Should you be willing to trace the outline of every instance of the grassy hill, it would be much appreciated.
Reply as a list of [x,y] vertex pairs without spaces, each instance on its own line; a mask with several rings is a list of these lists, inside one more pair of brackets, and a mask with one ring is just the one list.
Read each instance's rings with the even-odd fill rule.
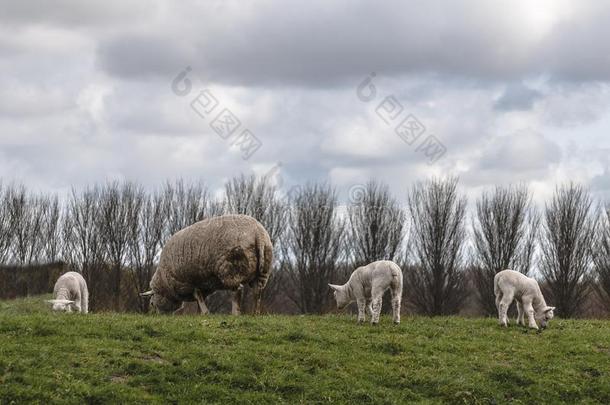
[[125,402],[156,403],[384,403],[431,402],[475,403],[536,402],[552,403],[567,402],[610,403],[610,321],[555,320],[544,333],[533,333],[515,326],[502,330],[493,319],[481,319],[404,317],[401,326],[394,326],[386,317],[378,327],[358,325],[351,316],[205,316],[146,316],[115,314],[52,314],[39,297],[32,299],[0,302],[0,403],[22,402],[109,403]]

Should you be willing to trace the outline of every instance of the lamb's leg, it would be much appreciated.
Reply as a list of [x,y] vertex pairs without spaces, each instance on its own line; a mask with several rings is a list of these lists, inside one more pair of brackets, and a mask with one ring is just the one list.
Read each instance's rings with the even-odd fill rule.
[[209,314],[209,311],[206,305],[205,300],[205,296],[200,290],[196,289],[195,290],[193,294],[195,299],[197,300],[201,315]]
[[82,301],[81,297],[81,293],[79,290],[73,297],[74,303],[70,305],[72,305],[75,311],[75,312],[80,313],[82,312],[81,305],[81,301]]
[[83,297],[81,301],[82,311],[82,313],[87,314],[88,312],[88,294],[83,294]]
[[366,317],[365,316],[366,300],[364,299],[357,299],[358,315],[358,322],[361,323],[365,322]]
[[379,322],[379,316],[381,313],[381,301],[383,297],[383,293],[379,294],[378,292],[377,295],[374,295],[372,304],[373,310],[373,315],[371,318],[371,323],[376,326]]
[[517,324],[525,326],[524,318],[524,314],[521,302],[518,299],[516,303],[517,305],[517,313],[518,311],[517,320]]
[[499,321],[501,326],[508,326],[508,322],[507,313],[508,309],[514,298],[512,294],[504,294],[499,304]]
[[391,290],[392,302],[393,321],[396,325],[400,323],[400,319],[401,299],[401,292],[395,291],[393,289]]
[[232,297],[232,315],[240,315],[241,313],[241,304],[243,293],[243,287],[241,284],[240,287],[233,292]]
[[496,307],[499,315],[500,308],[500,305],[502,297],[502,293],[501,292],[497,294],[495,299]]
[[371,302],[373,302],[369,299],[367,299],[366,302],[366,314],[370,317],[372,317],[372,309]]
[[88,312],[88,305],[89,295],[86,286],[81,286],[81,301],[82,313],[87,314]]
[[531,300],[527,299],[524,299],[522,303],[523,305],[523,310],[527,316],[528,318],[528,324],[529,328],[538,329],[538,327],[536,323],[534,315],[534,311]]

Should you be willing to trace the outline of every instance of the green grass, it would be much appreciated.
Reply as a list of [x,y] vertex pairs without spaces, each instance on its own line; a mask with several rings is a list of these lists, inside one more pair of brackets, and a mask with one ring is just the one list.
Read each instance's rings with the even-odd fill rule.
[[481,319],[404,317],[400,326],[395,326],[385,317],[378,327],[357,324],[352,316],[185,316],[181,317],[110,314],[53,314],[39,296],[34,299],[0,302],[0,403],[48,402],[81,403],[386,403],[427,402],[478,403],[610,403],[610,321],[554,320],[546,331],[539,334],[514,326],[502,330],[493,319]]

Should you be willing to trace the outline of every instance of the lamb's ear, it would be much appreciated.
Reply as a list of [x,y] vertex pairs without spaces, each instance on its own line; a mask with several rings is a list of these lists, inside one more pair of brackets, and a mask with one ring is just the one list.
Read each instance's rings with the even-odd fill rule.
[[68,304],[72,304],[76,301],[71,300],[61,299],[54,299],[52,300],[47,300],[48,303],[55,304],[61,304],[65,305]]
[[332,284],[328,283],[330,284],[328,284],[331,289],[335,290],[339,290],[340,288],[340,286]]
[[556,307],[547,307],[545,310],[545,312],[554,311]]
[[151,290],[138,294],[143,297],[149,296],[152,296],[154,294],[153,290]]

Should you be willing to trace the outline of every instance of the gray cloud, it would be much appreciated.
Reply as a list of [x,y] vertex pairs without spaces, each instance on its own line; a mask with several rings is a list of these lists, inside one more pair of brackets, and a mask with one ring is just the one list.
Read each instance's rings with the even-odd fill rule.
[[[131,76],[136,69],[141,74],[168,73],[160,68],[158,59],[192,60],[205,77],[213,81],[248,85],[293,84],[315,86],[339,84],[373,69],[386,75],[398,75],[417,72],[430,72],[492,80],[514,80],[523,76],[545,74],[569,79],[590,80],[604,80],[609,78],[610,62],[604,42],[589,39],[607,37],[607,9],[598,14],[596,3],[582,2],[579,11],[565,16],[563,3],[532,6],[530,11],[524,4],[503,3],[497,4],[474,0],[446,3],[439,0],[423,3],[393,1],[382,5],[364,1],[351,3],[348,13],[340,3],[317,1],[292,4],[289,8],[281,1],[267,1],[254,6],[243,5],[239,12],[231,13],[236,3],[221,6],[211,3],[189,8],[191,19],[172,22],[161,36],[151,25],[148,35],[137,39],[128,56],[121,49],[126,45],[121,37],[114,38],[99,54],[103,66],[112,74]],[[184,14],[181,5],[168,20]],[[133,62],[141,61],[137,69]],[[182,47],[187,42],[193,47]]]
[[[375,177],[387,182],[400,197],[412,182],[433,175],[460,175],[467,190],[501,183],[521,181],[550,186],[573,177],[590,183],[595,190],[607,189],[608,170],[603,155],[573,155],[571,145],[576,141],[584,151],[608,148],[610,125],[610,50],[605,42],[610,6],[590,1],[576,3],[559,1],[492,3],[482,0],[376,3],[365,1],[347,3],[320,1],[290,3],[272,0],[254,3],[235,1],[188,2],[73,2],[35,3],[28,1],[3,3],[0,32],[0,177],[20,180],[39,189],[62,190],[100,180],[118,178],[138,180],[151,187],[170,177],[203,178],[216,190],[228,178],[242,172],[264,173],[280,161],[284,184],[302,184],[310,180],[332,180],[344,196],[349,187]],[[195,115],[188,103],[201,88],[209,88],[264,144],[248,162],[241,159],[239,150],[210,130],[209,120]],[[395,96],[407,114],[414,114],[447,148],[447,155],[434,165],[394,133],[396,122],[385,125],[374,111],[385,96]],[[192,67],[193,94],[182,98],[172,93],[169,82],[187,65]],[[377,99],[365,104],[356,97],[356,86],[370,72],[376,72]]]
[[497,110],[503,111],[526,110],[531,109],[535,101],[541,98],[542,94],[536,90],[528,87],[520,82],[518,83],[512,83],[507,86],[502,95],[496,102],[494,106]]

